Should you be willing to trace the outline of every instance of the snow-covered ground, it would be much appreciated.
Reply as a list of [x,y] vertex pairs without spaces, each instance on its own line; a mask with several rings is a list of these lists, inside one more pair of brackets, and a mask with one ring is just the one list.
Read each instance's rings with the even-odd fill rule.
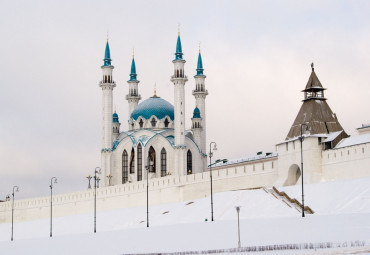
[[[49,237],[49,219],[18,223],[14,224],[14,241],[10,242],[11,224],[0,224],[0,254],[100,254],[123,254],[221,249],[237,247],[237,214],[234,206],[241,206],[240,219],[242,247],[248,246],[282,244],[332,242],[336,243],[359,240],[370,243],[370,178],[305,185],[305,204],[311,207],[316,213],[302,218],[298,211],[288,206],[262,189],[224,192],[214,195],[214,222],[210,222],[211,210],[209,197],[192,201],[160,205],[150,206],[150,228],[146,228],[146,207],[141,207],[97,212],[97,233],[93,234],[93,213],[63,217],[53,219],[53,238]],[[300,185],[290,187],[278,188],[293,197],[301,199]],[[263,254],[313,254],[313,250],[307,251],[263,252]],[[369,247],[354,252],[366,252]],[[331,253],[334,254],[352,254],[348,253]]]

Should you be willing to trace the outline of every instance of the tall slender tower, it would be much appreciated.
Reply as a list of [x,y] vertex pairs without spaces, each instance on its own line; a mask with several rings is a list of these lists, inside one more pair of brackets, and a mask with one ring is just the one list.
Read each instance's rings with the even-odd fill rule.
[[102,81],[98,84],[102,89],[102,139],[101,160],[101,164],[103,185],[106,186],[106,177],[110,172],[110,161],[112,150],[112,145],[113,125],[112,121],[113,105],[113,89],[116,85],[114,81],[113,82],[112,72],[114,68],[111,64],[110,52],[108,40],[107,40],[105,52],[104,64],[101,67],[103,75]]
[[195,79],[196,86],[192,93],[195,97],[196,101],[196,104],[200,111],[202,118],[201,142],[200,146],[201,150],[205,155],[206,151],[206,116],[205,101],[207,94],[208,96],[208,92],[205,88],[205,80],[206,76],[203,73],[203,68],[201,55],[200,48],[199,50],[198,61],[197,66],[197,70],[196,68],[197,73],[194,77]]
[[184,86],[188,79],[187,78],[184,73],[184,67],[185,61],[182,56],[183,56],[180,37],[180,31],[177,40],[177,44],[176,48],[175,59],[172,61],[174,65],[174,73],[171,79],[174,85],[174,117],[175,149],[175,171],[179,174],[184,175],[186,174],[185,159],[185,101],[185,97]]
[[141,99],[141,95],[138,92],[138,85],[140,81],[136,79],[137,76],[136,71],[136,67],[134,57],[134,55],[133,55],[131,67],[130,80],[127,81],[129,86],[129,91],[127,95],[126,96],[126,100],[128,101],[129,107],[129,116],[128,114],[129,122],[129,130],[133,130],[133,124],[130,117],[132,112],[133,112],[136,107]]

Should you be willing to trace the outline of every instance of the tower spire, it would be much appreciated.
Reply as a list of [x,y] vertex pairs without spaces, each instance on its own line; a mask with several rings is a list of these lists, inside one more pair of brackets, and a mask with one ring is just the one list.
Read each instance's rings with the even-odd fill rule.
[[134,57],[134,51],[133,54],[131,66],[130,81],[136,81],[137,74],[136,73],[136,67]]
[[178,32],[178,35],[176,47],[175,60],[182,60],[183,53],[182,52],[182,48],[180,36],[180,29]]
[[109,46],[108,37],[107,40],[105,51],[104,66],[111,66],[110,50]]

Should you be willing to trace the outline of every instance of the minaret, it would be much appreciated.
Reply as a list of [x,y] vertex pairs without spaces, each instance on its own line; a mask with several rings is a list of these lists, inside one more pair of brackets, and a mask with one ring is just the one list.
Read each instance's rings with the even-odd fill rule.
[[120,127],[121,123],[119,121],[119,117],[117,113],[116,114],[116,110],[113,114],[112,119],[113,123],[112,121],[113,134],[112,137],[112,141],[116,140],[120,132]]
[[136,67],[134,57],[134,53],[133,55],[131,67],[130,80],[127,81],[129,86],[129,91],[127,95],[126,96],[126,100],[128,101],[129,107],[129,116],[128,114],[129,122],[129,130],[133,130],[133,123],[131,122],[131,118],[130,118],[132,113],[138,104],[141,99],[141,95],[138,92],[138,85],[140,81],[136,79],[137,76],[136,71]]
[[201,142],[201,135],[203,127],[202,126],[202,119],[200,111],[198,107],[197,106],[194,110],[192,119],[192,131],[194,140],[197,145],[200,146]]
[[113,127],[112,123],[113,101],[113,89],[116,85],[114,81],[113,82],[112,72],[114,68],[111,64],[109,44],[107,39],[105,54],[104,63],[101,67],[103,75],[102,80],[99,85],[102,89],[102,134],[101,165],[103,180],[103,185],[106,186],[106,182],[105,178],[110,172],[110,158],[112,150],[112,143]]
[[175,57],[176,58],[172,61],[174,65],[174,73],[171,79],[174,85],[174,127],[175,147],[177,148],[175,154],[175,171],[180,175],[186,175],[185,168],[185,99],[184,86],[188,79],[187,78],[184,73],[184,67],[185,61],[182,56],[183,56],[180,37],[180,33],[179,31],[177,42]]
[[201,138],[200,147],[202,152],[206,154],[206,116],[205,101],[207,94],[208,96],[208,92],[205,88],[205,80],[206,76],[203,73],[203,68],[201,55],[200,48],[199,50],[198,61],[197,66],[197,70],[196,68],[197,74],[194,76],[195,80],[196,86],[192,93],[195,97],[196,101],[196,104],[199,109],[202,116],[202,125]]

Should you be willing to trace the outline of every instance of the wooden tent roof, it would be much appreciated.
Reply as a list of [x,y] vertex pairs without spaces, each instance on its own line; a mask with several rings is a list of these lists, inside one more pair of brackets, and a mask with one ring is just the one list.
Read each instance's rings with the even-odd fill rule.
[[[320,98],[315,97],[304,100],[299,112],[286,138],[288,140],[300,136],[300,124],[304,124],[308,125],[308,131],[310,135],[319,134],[328,134],[332,132],[344,131],[338,120],[336,116],[332,111],[327,103],[325,98]],[[315,90],[324,90],[324,89],[312,67],[312,72],[309,79],[304,92]]]

